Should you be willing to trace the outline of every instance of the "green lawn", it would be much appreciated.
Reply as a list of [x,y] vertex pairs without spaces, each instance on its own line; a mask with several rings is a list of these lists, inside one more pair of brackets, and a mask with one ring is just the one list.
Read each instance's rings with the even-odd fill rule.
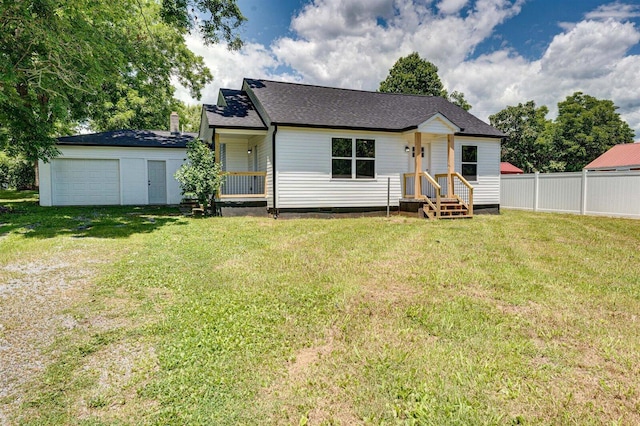
[[[406,217],[346,219],[185,218],[170,208],[39,208],[33,194],[0,193],[0,206],[12,206],[9,212],[0,214],[0,284],[27,282],[30,275],[40,283],[67,283],[33,301],[33,307],[63,291],[47,315],[35,308],[33,323],[61,317],[50,340],[32,337],[45,366],[0,401],[9,424],[433,424],[640,424],[640,220],[504,211],[500,216],[476,216],[472,220],[431,222]],[[10,339],[12,327],[30,333],[26,324],[6,318],[0,336]],[[0,309],[6,308],[14,296],[0,292]]]

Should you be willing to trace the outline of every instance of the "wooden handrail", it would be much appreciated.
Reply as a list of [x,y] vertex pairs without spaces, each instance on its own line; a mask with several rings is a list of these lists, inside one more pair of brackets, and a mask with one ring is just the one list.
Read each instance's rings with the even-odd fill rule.
[[425,171],[423,172],[422,172],[427,180],[439,191],[441,190],[441,185],[439,185],[435,179],[428,173]]
[[262,176],[266,177],[266,172],[224,172],[225,175],[240,176]]
[[[433,178],[430,174],[425,171],[423,173],[428,182],[432,184],[432,185],[436,190],[436,204],[435,208],[436,214],[436,218],[440,219],[441,215],[441,185],[438,184],[436,179]],[[429,203],[429,204],[433,206],[433,205],[428,199]]]
[[[422,174],[432,186],[436,189],[438,193],[441,191],[441,187],[433,177],[428,173],[425,170]],[[416,173],[405,173],[401,176],[403,176],[403,192],[402,197],[407,198],[406,186],[407,178],[410,177],[414,177]],[[414,198],[423,198],[421,194],[415,194],[415,187],[414,189],[414,195],[413,193]]]
[[[455,194],[451,194],[456,198],[460,201],[460,202],[466,206],[469,212],[469,216],[473,216],[473,193],[474,189],[472,185],[458,172],[453,172],[451,175],[453,180],[454,177],[458,178],[460,182],[468,188],[469,193],[468,202],[466,202],[457,195]],[[436,174],[436,179],[450,176],[447,174]]]
[[462,183],[471,191],[473,190],[473,186],[458,172],[454,172],[453,175],[457,176]]

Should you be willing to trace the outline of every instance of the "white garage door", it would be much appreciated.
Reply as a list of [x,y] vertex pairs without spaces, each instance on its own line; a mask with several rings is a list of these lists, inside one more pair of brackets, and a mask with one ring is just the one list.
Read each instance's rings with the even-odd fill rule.
[[53,205],[107,205],[120,204],[119,160],[83,159],[54,159],[51,164]]

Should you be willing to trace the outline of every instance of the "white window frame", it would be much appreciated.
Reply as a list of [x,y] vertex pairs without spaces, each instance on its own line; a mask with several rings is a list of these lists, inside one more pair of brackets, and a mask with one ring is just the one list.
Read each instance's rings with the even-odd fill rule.
[[[377,170],[376,166],[377,160],[375,152],[376,143],[374,138],[356,137],[332,137],[331,140],[330,175],[331,179],[340,181],[351,180],[365,181],[368,180],[375,180],[377,175]],[[351,157],[333,157],[333,141],[336,139],[351,139]],[[351,178],[343,177],[333,177],[333,160],[351,160]],[[374,150],[374,157],[357,157],[356,154],[357,141],[369,141],[373,142]],[[369,177],[357,177],[357,161],[373,161],[373,176]]]
[[[477,145],[461,145],[460,157],[461,161],[461,166],[460,173],[467,181],[474,182],[478,182],[478,164],[479,150]],[[463,152],[465,147],[471,147],[475,148],[475,162],[469,161],[463,161]],[[463,172],[464,165],[475,165],[476,172],[474,179],[470,179],[465,176]]]

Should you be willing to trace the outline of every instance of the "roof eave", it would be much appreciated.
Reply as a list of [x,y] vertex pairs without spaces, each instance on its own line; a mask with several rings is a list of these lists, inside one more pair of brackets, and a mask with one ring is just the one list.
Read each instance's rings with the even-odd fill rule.
[[362,126],[355,126],[333,125],[311,124],[292,123],[286,122],[272,122],[272,124],[281,127],[295,127],[300,128],[323,129],[351,130],[356,131],[371,131],[375,132],[396,133],[402,133],[407,131],[412,130],[417,128],[417,126],[413,126],[405,128],[382,128]]

